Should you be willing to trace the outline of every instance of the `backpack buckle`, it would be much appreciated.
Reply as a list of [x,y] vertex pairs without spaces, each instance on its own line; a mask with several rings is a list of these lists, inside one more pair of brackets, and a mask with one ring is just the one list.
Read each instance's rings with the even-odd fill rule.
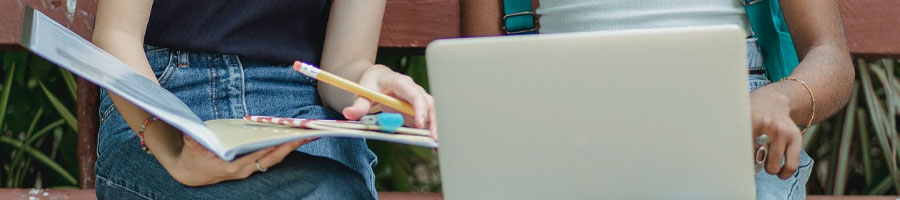
[[[502,17],[503,26],[501,28],[505,34],[509,35],[514,34],[526,33],[531,32],[536,32],[537,30],[537,19],[536,14],[532,11],[523,11],[525,12],[520,12],[507,14]],[[534,24],[535,26],[531,28],[523,30],[507,30],[506,26],[508,18],[513,17],[519,16],[523,16],[525,15],[531,15],[532,19],[534,20]]]
[[750,0],[748,3],[747,0],[738,0],[745,6],[750,6],[761,2],[765,0]]

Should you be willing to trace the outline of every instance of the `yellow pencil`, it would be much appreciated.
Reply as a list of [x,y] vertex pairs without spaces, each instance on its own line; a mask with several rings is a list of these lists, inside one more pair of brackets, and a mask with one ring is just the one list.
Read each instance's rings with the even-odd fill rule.
[[298,61],[294,61],[293,69],[305,75],[334,86],[389,107],[411,116],[416,116],[413,108],[410,104],[392,97],[363,87],[353,82],[325,71],[318,68],[312,65]]

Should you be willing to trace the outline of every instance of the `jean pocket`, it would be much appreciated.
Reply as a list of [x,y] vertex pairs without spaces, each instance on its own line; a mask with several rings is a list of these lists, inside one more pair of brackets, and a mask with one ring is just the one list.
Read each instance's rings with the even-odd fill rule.
[[172,79],[173,72],[175,69],[175,61],[176,59],[173,51],[168,48],[158,47],[153,46],[149,45],[144,45],[144,50],[151,68],[160,85],[164,87],[167,82]]
[[117,111],[109,96],[109,94],[106,90],[106,89],[101,88],[99,92],[100,101],[99,108],[99,123],[102,127],[102,125],[108,118],[113,113]]

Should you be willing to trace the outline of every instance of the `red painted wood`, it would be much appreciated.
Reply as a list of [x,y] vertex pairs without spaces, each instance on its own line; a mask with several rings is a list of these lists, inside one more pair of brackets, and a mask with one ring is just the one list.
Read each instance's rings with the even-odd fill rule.
[[[22,19],[25,6],[27,5],[39,10],[66,27],[85,38],[89,38],[92,34],[96,10],[97,0],[2,0],[0,3],[0,48],[5,49],[18,49],[18,43],[21,32]],[[70,12],[67,8],[67,1],[75,1],[75,9]]]
[[77,81],[77,99],[76,112],[78,123],[77,154],[79,169],[79,185],[81,189],[94,188],[94,164],[97,159],[96,149],[99,118],[98,114],[99,104],[99,88],[95,85],[79,77]]
[[851,53],[857,56],[872,57],[900,57],[900,14],[897,10],[900,6],[900,1],[896,0],[840,0],[841,12],[845,31]]
[[424,53],[424,47],[433,40],[443,38],[455,38],[460,36],[459,11],[459,4],[458,0],[387,0],[386,7],[379,44],[380,49],[389,51],[399,49],[412,50],[417,53]]
[[87,190],[69,189],[18,189],[0,188],[0,199],[9,200],[21,200],[44,199],[77,199],[82,200],[96,199],[95,190],[91,189]]

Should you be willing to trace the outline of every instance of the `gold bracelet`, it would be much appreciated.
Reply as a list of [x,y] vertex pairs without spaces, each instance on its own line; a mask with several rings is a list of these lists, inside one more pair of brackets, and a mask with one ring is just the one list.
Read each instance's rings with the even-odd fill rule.
[[804,134],[807,129],[811,126],[815,116],[816,103],[815,98],[812,91],[808,85],[803,81],[793,77],[786,77],[782,79],[779,81],[789,80],[798,82],[803,86],[805,87],[809,94],[811,98],[811,105],[810,120],[809,118],[807,125],[800,131],[801,135]]

